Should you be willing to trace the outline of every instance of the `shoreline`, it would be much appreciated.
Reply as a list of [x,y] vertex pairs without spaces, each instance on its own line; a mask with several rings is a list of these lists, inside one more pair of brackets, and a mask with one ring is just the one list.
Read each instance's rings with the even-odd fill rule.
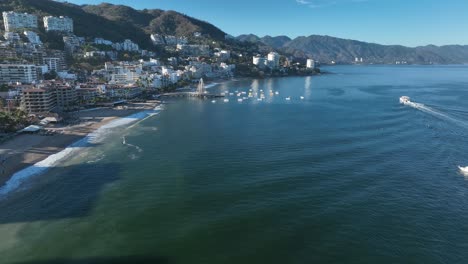
[[[91,111],[77,112],[72,114],[81,121],[77,124],[66,126],[60,125],[46,128],[50,131],[52,130],[56,132],[53,136],[34,134],[22,134],[14,137],[0,144],[0,195],[4,188],[8,187],[9,181],[22,172],[31,169],[43,170],[48,168],[40,168],[34,165],[44,162],[53,155],[59,154],[65,150],[77,146],[89,136],[101,129],[105,129],[109,124],[111,127],[113,122],[118,122],[126,118],[130,118],[146,111],[153,110],[160,104],[155,102],[142,103],[130,104],[128,109],[100,108]],[[136,117],[135,119],[128,122],[139,121]],[[31,172],[31,174],[36,174],[41,172]]]

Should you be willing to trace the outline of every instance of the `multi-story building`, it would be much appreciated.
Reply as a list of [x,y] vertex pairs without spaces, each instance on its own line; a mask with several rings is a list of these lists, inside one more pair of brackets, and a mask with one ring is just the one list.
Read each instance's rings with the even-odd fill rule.
[[51,31],[68,32],[72,33],[73,31],[73,20],[70,18],[61,16],[59,17],[47,16],[43,18],[44,24],[44,26],[47,32]]
[[19,41],[20,39],[20,35],[18,33],[14,32],[5,32],[4,37],[7,41]]
[[68,84],[55,82],[56,81],[45,81],[33,88],[23,89],[21,96],[21,105],[22,109],[30,113],[41,113],[48,112],[54,109],[63,110],[68,110],[74,107],[78,101],[78,97],[76,88]]
[[76,88],[68,85],[59,85],[55,87],[56,97],[56,103],[57,107],[61,110],[67,110],[71,108],[76,105],[78,97],[77,98],[77,93]]
[[11,12],[4,12],[2,13],[4,22],[5,31],[9,32],[10,31],[14,31],[18,29],[31,28],[37,28],[38,26],[37,20],[37,16],[26,13],[18,13],[10,11]]
[[95,44],[102,45],[106,45],[110,46],[114,43],[112,41],[103,39],[104,38],[95,38],[94,41]]
[[277,68],[279,65],[280,55],[276,52],[270,52],[267,56],[267,63],[270,68]]
[[261,68],[265,67],[266,63],[266,58],[259,56],[261,55],[257,55],[253,57],[253,64],[260,68]]
[[48,71],[53,71],[57,72],[61,70],[62,69],[60,63],[60,58],[52,57],[44,57],[43,59],[43,63],[48,66]]
[[125,42],[120,43],[116,43],[112,45],[114,49],[121,51],[119,50],[128,51],[139,51],[139,47],[138,44],[135,43],[128,39],[127,39],[123,41]]
[[32,31],[24,31],[24,35],[28,38],[29,42],[33,44],[42,44],[42,43],[39,36],[34,32]]
[[3,59],[7,58],[11,59],[12,58],[17,58],[17,53],[15,49],[10,47],[4,46],[0,46],[0,62]]
[[21,99],[21,108],[25,111],[29,113],[43,113],[48,112],[52,110],[56,107],[56,95],[54,89],[42,88],[33,88],[29,89],[22,90]]
[[306,68],[311,69],[315,69],[316,65],[315,66],[315,61],[312,59],[307,59],[306,66]]
[[0,64],[0,83],[12,83],[16,82],[25,83],[34,83],[37,79],[37,73],[35,65],[18,64]]

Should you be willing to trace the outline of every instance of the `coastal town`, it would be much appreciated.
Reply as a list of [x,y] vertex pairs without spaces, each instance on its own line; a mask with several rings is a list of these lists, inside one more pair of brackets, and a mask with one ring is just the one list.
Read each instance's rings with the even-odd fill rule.
[[[87,38],[74,35],[74,19],[63,16],[42,16],[35,14],[9,11],[2,13],[4,30],[0,40],[0,145],[0,183],[5,182],[14,172],[38,162],[59,151],[113,120],[158,107],[161,103],[161,95],[204,93],[199,88],[200,82],[217,83],[239,77],[263,78],[296,75],[312,75],[321,72],[312,58],[300,63],[273,50],[241,51],[213,40],[199,32],[186,36],[151,34],[147,36],[153,45],[153,50],[142,49],[132,38],[114,42],[101,37]],[[226,41],[234,41],[231,36],[225,35]]]
[[[91,39],[74,35],[74,20],[64,16],[55,17],[9,11],[3,13],[4,34],[0,41],[0,134],[4,137],[10,133],[19,131],[32,124],[35,131],[51,122],[70,121],[71,112],[100,107],[115,107],[137,101],[144,102],[161,93],[173,92],[179,89],[194,90],[201,77],[206,81],[218,81],[245,76],[254,77],[285,76],[295,74],[313,74],[319,71],[315,61],[309,58],[304,65],[293,63],[291,59],[274,51],[251,55],[223,48],[220,44],[205,38],[202,33],[196,32],[191,36],[182,36],[155,34],[148,35],[154,46],[154,50],[146,50],[139,47],[135,40],[127,39],[117,42],[98,37]],[[47,46],[44,40],[40,37],[47,38]],[[226,39],[232,38],[227,34]]]

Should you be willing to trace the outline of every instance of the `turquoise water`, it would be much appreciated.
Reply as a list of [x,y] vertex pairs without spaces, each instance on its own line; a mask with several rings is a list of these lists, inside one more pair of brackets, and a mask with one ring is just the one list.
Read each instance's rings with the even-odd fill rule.
[[[125,126],[113,128],[103,140],[78,152],[44,174],[30,178],[21,188],[0,197],[0,263],[151,263],[465,263],[468,256],[468,182],[457,166],[468,166],[468,66],[410,66],[406,67],[370,66],[338,66],[325,69],[333,74],[318,76],[236,81],[213,87],[212,92],[265,90],[265,101],[249,100],[239,103],[234,95],[228,103],[196,100],[176,100],[167,102],[164,111],[129,128]],[[417,105],[413,107],[398,104],[398,98],[408,94]],[[279,95],[270,96],[269,90],[279,91]]]

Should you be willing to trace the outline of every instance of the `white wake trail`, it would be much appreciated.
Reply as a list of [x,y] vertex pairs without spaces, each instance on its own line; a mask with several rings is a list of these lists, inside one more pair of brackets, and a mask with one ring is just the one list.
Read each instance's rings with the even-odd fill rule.
[[449,121],[461,127],[468,129],[468,124],[465,122],[461,120],[452,117],[444,113],[427,106],[423,104],[409,101],[404,103],[406,105],[422,111],[444,120]]

